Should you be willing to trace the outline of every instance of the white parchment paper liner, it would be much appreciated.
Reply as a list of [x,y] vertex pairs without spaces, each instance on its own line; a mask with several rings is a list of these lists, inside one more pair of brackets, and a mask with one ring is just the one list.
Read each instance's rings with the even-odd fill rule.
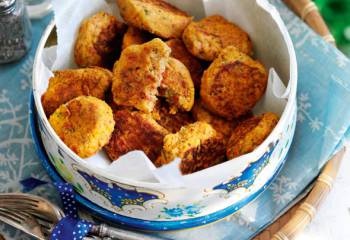
[[[284,40],[286,33],[281,32],[276,23],[269,15],[279,14],[264,0],[191,0],[168,0],[173,4],[199,19],[214,14],[219,14],[243,28],[250,36],[253,42],[255,55],[269,70],[269,79],[266,94],[257,105],[254,110],[255,114],[271,111],[281,115],[286,105],[289,92],[288,88],[290,59]],[[181,159],[176,159],[171,163],[157,169],[142,151],[133,151],[123,156],[117,161],[111,163],[105,153],[101,150],[98,154],[88,159],[83,160],[94,169],[113,175],[130,180],[153,183],[158,183],[164,186],[172,188],[184,187],[191,188],[206,188],[224,181],[235,173],[239,174],[253,160],[250,153],[240,157],[192,174],[182,176],[178,167]],[[43,63],[40,67],[40,74],[41,84],[37,87],[39,94],[43,94],[47,88],[48,80],[52,75],[52,70],[72,68],[76,68],[74,61],[74,44],[81,21],[99,11],[106,11],[116,16],[121,20],[118,10],[114,1],[93,0],[74,0],[53,1],[57,31],[58,45],[50,48],[46,48],[43,54]],[[262,152],[262,147],[255,150]]]

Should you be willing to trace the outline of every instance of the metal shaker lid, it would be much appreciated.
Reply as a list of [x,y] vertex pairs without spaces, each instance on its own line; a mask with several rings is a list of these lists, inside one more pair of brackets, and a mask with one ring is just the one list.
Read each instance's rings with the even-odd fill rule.
[[14,4],[16,0],[0,0],[0,12],[4,11],[12,7]]

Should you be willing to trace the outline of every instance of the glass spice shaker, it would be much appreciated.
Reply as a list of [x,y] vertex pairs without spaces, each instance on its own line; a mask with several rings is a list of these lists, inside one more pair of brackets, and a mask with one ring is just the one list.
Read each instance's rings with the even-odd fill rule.
[[0,0],[0,64],[12,62],[17,60],[23,57],[27,53],[30,48],[32,36],[31,31],[31,25],[23,0]]

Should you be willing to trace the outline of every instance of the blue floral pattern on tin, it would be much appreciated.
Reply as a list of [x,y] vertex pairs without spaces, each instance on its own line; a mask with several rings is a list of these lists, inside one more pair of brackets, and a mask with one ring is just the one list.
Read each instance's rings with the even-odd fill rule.
[[235,177],[230,180],[229,180],[214,187],[213,190],[224,190],[228,192],[229,193],[239,188],[248,188],[252,185],[259,174],[266,166],[269,162],[271,156],[273,152],[279,141],[274,142],[276,143],[270,143],[269,145],[269,149],[265,152],[263,156],[249,165],[242,173],[239,177]]
[[77,170],[80,175],[87,181],[93,191],[106,198],[112,205],[117,207],[122,208],[127,205],[136,205],[144,207],[144,203],[151,200],[160,199],[163,197],[161,193],[157,193],[153,191],[155,193],[148,193],[151,191],[144,192],[134,187],[120,184],[109,184],[100,180],[93,176],[91,176],[87,173],[81,170]]
[[187,213],[188,216],[192,216],[197,215],[201,212],[201,207],[197,205],[190,205],[188,206],[187,206],[184,208],[186,213]]
[[175,206],[177,207],[169,208],[165,207],[160,211],[166,215],[158,215],[158,218],[161,219],[169,219],[181,217],[185,216],[192,217],[196,216],[196,215],[200,214],[203,207],[198,203],[193,203],[195,204],[185,205],[181,205],[179,204]]
[[177,207],[175,208],[165,208],[161,211],[163,212],[169,216],[172,217],[179,217],[183,216],[184,212],[185,211],[181,208]]

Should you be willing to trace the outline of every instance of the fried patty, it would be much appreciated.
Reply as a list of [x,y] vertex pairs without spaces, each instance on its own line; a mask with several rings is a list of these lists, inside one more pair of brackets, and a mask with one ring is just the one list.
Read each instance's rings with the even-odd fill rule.
[[238,50],[248,55],[252,55],[252,44],[247,33],[240,28],[236,25],[228,21],[223,17],[218,15],[214,15],[205,18],[197,22],[193,22],[187,26],[183,34],[182,38],[189,52],[190,52],[195,56],[201,59],[208,61],[213,61],[219,54],[222,49],[226,47],[231,45],[235,46]]
[[129,24],[136,27],[147,31],[163,38],[169,39],[170,38],[179,38],[182,34],[187,25],[192,21],[192,17],[188,15],[184,12],[162,0],[116,0],[119,7],[120,13],[124,20]]
[[129,110],[131,111],[136,110],[131,107],[128,107],[117,105],[113,100],[112,92],[111,91],[107,91],[106,96],[105,94],[105,99],[106,103],[110,106],[113,112],[113,113],[117,111],[124,110]]
[[200,94],[203,105],[212,112],[227,119],[232,119],[237,118],[246,114],[252,109],[261,98],[265,92],[267,84],[268,75],[263,65],[259,62],[252,59],[248,56],[238,51],[238,49],[233,46],[229,46],[223,50],[221,54],[212,63],[204,73],[202,79]]
[[195,92],[193,82],[190,74],[188,70],[184,64],[178,60],[170,57],[168,60],[165,71],[164,72],[159,91],[159,96],[165,97],[171,108],[171,113],[175,113],[179,111],[190,111],[193,105],[194,101],[194,96]]
[[276,114],[268,112],[256,117],[252,117],[238,124],[231,136],[227,145],[226,154],[227,158],[231,159],[247,153],[251,152],[263,142],[268,136],[274,128],[278,122],[279,118]]
[[113,74],[115,75],[116,73],[118,62],[119,61],[115,61],[115,62],[112,69]]
[[142,44],[151,40],[152,38],[151,34],[149,34],[149,33],[132,26],[129,26],[126,32],[123,37],[122,48],[123,50],[129,46],[138,44]]
[[123,23],[118,21],[115,17],[105,12],[100,12],[83,21],[80,27],[74,50],[74,55],[76,64],[81,67],[96,66],[100,66],[110,68],[118,57],[120,53],[122,37],[125,31],[126,27]]
[[162,147],[164,136],[169,132],[161,126],[153,119],[151,115],[138,112],[133,112],[126,110],[114,112],[114,117],[116,124],[111,138],[109,142],[105,147],[106,152],[112,161],[117,160],[121,156],[133,150],[141,150],[148,156],[151,161],[155,161],[160,154]]
[[218,132],[222,134],[225,140],[229,139],[233,130],[236,126],[238,121],[235,119],[231,120],[227,120],[223,118],[212,113],[203,107],[200,101],[201,100],[196,100],[196,101],[192,109],[192,114],[195,120],[198,121],[203,121],[208,123]]
[[227,142],[231,136],[232,132],[239,123],[253,116],[254,115],[250,112],[245,115],[241,116],[240,118],[229,120],[223,118],[215,114],[204,108],[199,98],[198,100],[196,100],[191,112],[193,116],[196,121],[203,121],[208,123],[219,133],[224,137],[225,142]]
[[112,86],[112,91],[114,102],[118,105],[132,107],[147,113],[151,113],[157,100],[158,89],[161,83],[171,49],[160,39],[153,39],[153,40],[141,45],[134,45],[130,46],[123,51],[114,69],[114,74]]
[[63,142],[74,152],[79,156],[83,158],[87,158],[97,153],[104,145],[108,143],[114,128],[113,114],[111,108],[103,101],[97,98],[90,96],[81,96],[71,100],[67,103],[62,105],[50,116],[49,121],[53,129]]
[[90,67],[92,68],[77,69],[54,71],[54,77],[49,78],[49,84],[48,88],[41,98],[42,104],[45,112],[48,117],[61,105],[76,97],[81,96],[86,96],[88,95],[96,97],[100,99],[104,99],[106,91],[110,88],[112,81],[113,74],[109,70],[97,67]]
[[152,113],[152,116],[157,122],[171,133],[175,133],[181,129],[181,127],[194,122],[192,117],[190,113],[188,112],[182,112],[180,111],[175,114],[171,114],[169,105],[164,100],[160,99],[159,99]]
[[183,174],[189,174],[212,166],[222,162],[224,160],[225,148],[224,142],[222,136],[216,132],[214,128],[210,124],[200,121],[185,126],[180,129],[180,131],[174,134],[169,134],[165,136],[162,152],[161,156],[156,160],[156,165],[160,166],[168,163],[172,161],[177,157],[181,158],[180,169]]
[[186,47],[182,41],[183,40],[177,39],[171,39],[166,42],[171,49],[171,57],[172,57],[179,60],[180,61],[186,66],[189,71],[191,75],[192,80],[194,84],[195,89],[198,90],[200,89],[201,78],[203,73],[203,68],[199,60],[190,54],[186,48]]

